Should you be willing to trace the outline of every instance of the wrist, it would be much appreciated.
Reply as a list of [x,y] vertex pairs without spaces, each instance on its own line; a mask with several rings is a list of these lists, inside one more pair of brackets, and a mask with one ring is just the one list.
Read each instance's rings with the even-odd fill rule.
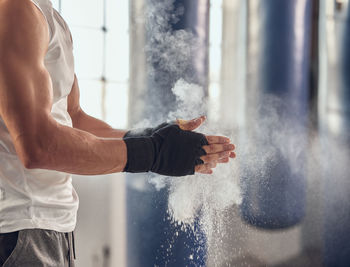
[[123,139],[125,143],[127,148],[127,161],[125,167],[123,171],[126,172],[136,173],[143,172],[147,172],[152,169],[155,159],[156,154],[155,147],[152,139],[148,137],[128,137]]

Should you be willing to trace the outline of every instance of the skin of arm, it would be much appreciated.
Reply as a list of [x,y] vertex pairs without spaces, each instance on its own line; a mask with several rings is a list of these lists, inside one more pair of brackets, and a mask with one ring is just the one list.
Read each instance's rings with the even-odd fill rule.
[[[76,75],[75,77],[71,92],[68,98],[68,111],[72,119],[73,127],[90,133],[100,137],[113,138],[122,138],[127,131],[123,130],[114,129],[106,123],[87,114],[81,109],[79,100],[80,96],[80,91]],[[223,151],[232,149],[232,145],[226,143],[230,140],[224,137],[214,136],[207,136],[207,140],[211,145],[203,147],[208,154],[216,154],[213,159],[207,158],[201,158],[207,162],[203,165],[196,166],[195,171],[200,173],[211,174],[212,172],[211,168],[215,168],[217,163],[227,163],[230,157],[235,157],[234,152],[219,158],[217,153],[222,153]],[[188,121],[179,119],[175,122],[180,126],[180,129],[192,131],[199,127],[205,120],[205,116]]]
[[[81,109],[79,99],[80,95],[80,91],[76,75],[75,77],[71,92],[68,98],[68,111],[72,119],[73,127],[86,131],[100,137],[115,138],[123,138],[126,132],[127,131],[123,130],[114,129],[106,123],[87,114]],[[230,158],[235,158],[235,153],[233,152],[234,146],[230,143],[228,138],[217,136],[207,136],[207,138],[209,145],[202,148],[209,154],[201,158],[206,164],[196,166],[194,171],[201,173],[208,174],[212,174],[212,168],[215,168],[217,163],[227,163]],[[205,120],[205,116],[203,116],[189,121],[178,119],[176,122],[182,130],[192,131],[199,127]],[[230,153],[226,154],[224,153],[230,150]]]
[[[30,169],[39,168],[66,172],[74,174],[89,175],[113,173],[123,171],[127,160],[127,153],[126,144],[121,138],[125,135],[125,131],[115,130],[105,123],[88,115],[81,110],[79,103],[79,89],[76,77],[71,92],[68,98],[68,111],[72,118],[74,128],[67,127],[56,122],[51,114],[53,91],[50,76],[44,65],[44,58],[48,47],[49,35],[45,19],[38,9],[28,0],[0,0],[0,115],[4,121],[11,136],[17,153],[24,166]],[[196,172],[210,174],[217,163],[223,163],[228,162],[229,157],[234,157],[233,146],[226,137],[218,136],[206,136],[210,145],[202,147],[208,154],[201,157],[205,164],[196,166]],[[199,119],[190,121],[178,123],[183,130],[195,130],[204,120]]]
[[[9,131],[17,153],[24,166],[29,169],[36,168],[47,169],[85,175],[104,174],[123,171],[127,159],[125,142],[119,138],[102,138],[76,128],[71,128],[57,123],[51,115],[53,91],[50,76],[44,65],[44,58],[48,47],[49,35],[45,19],[38,9],[28,0],[0,0],[0,113]],[[86,123],[82,122],[79,127],[86,128]]]

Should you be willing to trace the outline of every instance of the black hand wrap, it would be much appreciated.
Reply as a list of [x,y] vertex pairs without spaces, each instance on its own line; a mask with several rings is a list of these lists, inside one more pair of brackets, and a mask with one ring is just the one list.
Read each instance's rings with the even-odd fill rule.
[[208,144],[206,137],[202,134],[194,132],[181,130],[178,125],[168,125],[157,130],[149,137],[127,137],[123,139],[127,145],[128,161],[124,171],[129,172],[142,172],[151,171],[162,175],[173,176],[182,176],[194,174],[195,166],[203,163],[203,161],[199,158],[207,153],[201,147]]

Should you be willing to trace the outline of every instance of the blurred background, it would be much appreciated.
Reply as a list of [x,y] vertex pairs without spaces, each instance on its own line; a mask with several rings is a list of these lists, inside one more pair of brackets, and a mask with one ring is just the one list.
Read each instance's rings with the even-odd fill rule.
[[70,26],[73,38],[76,71],[81,91],[81,106],[88,114],[104,120],[117,129],[163,122],[176,108],[176,98],[171,90],[179,79],[201,86],[205,100],[204,112],[208,117],[208,121],[222,133],[231,136],[239,149],[233,179],[239,179],[242,201],[225,209],[221,216],[223,222],[211,241],[217,245],[210,246],[200,225],[194,224],[194,233],[182,234],[182,229],[173,223],[167,212],[169,188],[158,189],[150,183],[147,175],[74,176],[74,185],[80,197],[80,205],[76,230],[77,266],[131,266],[350,266],[350,172],[347,167],[350,163],[350,8],[348,0],[128,0],[52,0],[53,4]]

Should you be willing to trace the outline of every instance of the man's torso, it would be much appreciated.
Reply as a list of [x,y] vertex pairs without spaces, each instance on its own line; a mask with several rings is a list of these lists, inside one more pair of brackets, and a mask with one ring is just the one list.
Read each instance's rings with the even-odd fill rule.
[[[78,197],[72,185],[71,175],[59,172],[46,170],[29,170],[24,168],[16,153],[12,140],[4,121],[0,118],[0,233],[12,232],[23,229],[40,228],[64,232],[70,232],[74,229],[76,221],[76,213],[78,206]],[[53,103],[51,113],[57,122],[72,128],[72,122],[67,110],[67,98],[71,90],[74,79],[74,64],[72,39],[67,25],[57,11],[52,8],[52,3],[48,0],[31,0],[43,14],[48,25],[50,40],[44,63],[51,77],[53,89]]]

